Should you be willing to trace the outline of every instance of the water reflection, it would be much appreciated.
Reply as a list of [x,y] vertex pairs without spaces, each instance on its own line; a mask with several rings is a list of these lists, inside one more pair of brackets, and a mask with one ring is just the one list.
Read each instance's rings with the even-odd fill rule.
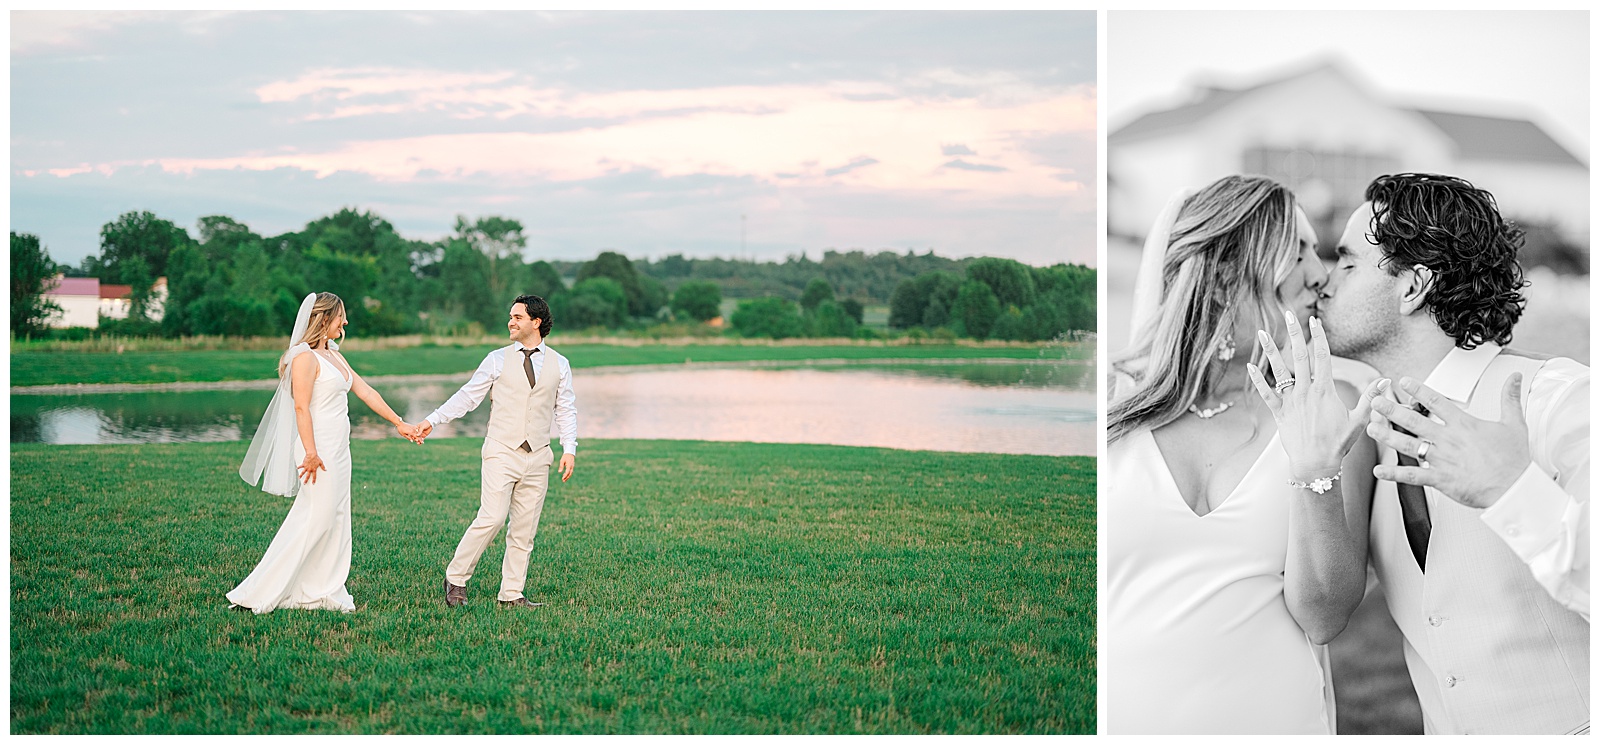
[[[956,451],[1062,455],[1095,453],[1094,368],[1086,364],[964,363],[933,365],[806,367],[757,369],[690,366],[676,368],[577,370],[573,379],[579,402],[582,438],[673,439],[831,444]],[[11,431],[12,441],[74,444],[240,440],[253,436],[271,391],[247,390],[12,397]],[[410,422],[422,418],[457,390],[458,382],[377,385],[388,402]],[[354,437],[371,439],[393,436],[391,428],[352,396],[350,404]],[[467,417],[440,428],[434,436],[482,437],[487,427],[488,402]]]

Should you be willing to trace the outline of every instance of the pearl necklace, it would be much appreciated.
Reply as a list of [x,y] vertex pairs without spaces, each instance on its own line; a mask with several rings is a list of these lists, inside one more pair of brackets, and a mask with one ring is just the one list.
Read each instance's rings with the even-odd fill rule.
[[1225,411],[1234,405],[1234,401],[1223,401],[1220,405],[1214,408],[1204,409],[1199,408],[1195,405],[1191,405],[1188,409],[1189,413],[1193,413],[1202,419],[1209,419]]

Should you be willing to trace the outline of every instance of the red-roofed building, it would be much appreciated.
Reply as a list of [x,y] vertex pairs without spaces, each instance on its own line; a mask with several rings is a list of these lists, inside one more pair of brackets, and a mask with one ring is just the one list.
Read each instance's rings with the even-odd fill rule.
[[71,278],[58,275],[55,279],[47,285],[44,294],[45,299],[61,307],[62,314],[52,317],[50,324],[56,328],[79,327],[97,328],[100,304],[100,284],[97,278]]
[[[43,293],[46,299],[59,305],[63,312],[51,320],[51,325],[58,328],[75,327],[97,328],[100,316],[115,319],[126,319],[131,311],[132,286],[128,285],[101,284],[97,278],[71,278],[58,275]],[[151,298],[147,308],[147,317],[156,321],[161,320],[167,293],[167,279],[160,276],[153,285]]]
[[[101,284],[100,289],[100,298],[99,313],[107,318],[118,319],[126,319],[131,311],[132,299],[132,285],[113,285]],[[167,294],[167,281],[165,277],[159,277],[154,284],[146,312],[149,320],[158,321],[162,319],[164,302]]]
[[1292,188],[1314,222],[1324,247],[1335,242],[1369,181],[1377,175],[1407,171],[1443,173],[1463,177],[1494,194],[1504,214],[1511,218],[1553,223],[1572,244],[1587,247],[1589,226],[1589,177],[1587,164],[1530,119],[1414,108],[1378,98],[1337,64],[1327,63],[1241,89],[1199,87],[1187,103],[1146,114],[1108,133],[1108,232],[1141,239],[1167,199],[1183,188],[1197,188],[1230,173],[1254,173],[1272,176]]

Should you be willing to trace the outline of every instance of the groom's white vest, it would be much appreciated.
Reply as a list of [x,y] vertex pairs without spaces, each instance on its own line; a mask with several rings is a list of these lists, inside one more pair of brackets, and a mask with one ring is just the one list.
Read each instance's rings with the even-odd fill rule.
[[507,347],[502,372],[490,389],[491,408],[486,438],[512,449],[518,449],[526,441],[534,452],[549,446],[551,429],[560,375],[557,363],[553,364],[555,355],[547,349],[542,354],[546,361],[537,377],[536,385],[530,388],[523,365],[525,355],[513,345]]
[[[1372,509],[1370,553],[1392,615],[1405,636],[1404,653],[1430,734],[1563,734],[1589,721],[1589,622],[1557,602],[1534,579],[1527,565],[1479,518],[1482,514],[1428,488],[1426,492],[1432,525],[1427,552],[1427,574],[1421,573],[1409,548],[1393,482],[1379,480]],[[1479,379],[1466,411],[1477,417],[1498,421],[1502,387],[1511,373],[1523,372],[1523,401],[1542,361],[1501,353]],[[1395,453],[1384,448],[1382,461],[1393,465]]]

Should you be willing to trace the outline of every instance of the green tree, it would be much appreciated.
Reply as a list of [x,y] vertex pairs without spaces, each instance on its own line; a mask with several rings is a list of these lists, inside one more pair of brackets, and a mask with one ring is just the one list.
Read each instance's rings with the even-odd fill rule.
[[840,306],[848,316],[850,316],[859,325],[864,324],[864,305],[859,301],[852,298],[847,298],[838,302]]
[[655,279],[647,275],[640,274],[639,278],[643,300],[643,306],[647,311],[646,315],[658,315],[661,310],[669,305],[670,297],[664,285]]
[[627,297],[621,285],[609,277],[592,277],[576,283],[570,293],[564,293],[551,301],[553,319],[573,328],[607,327],[612,329],[625,323],[628,317]]
[[554,295],[568,291],[560,276],[551,264],[543,260],[538,260],[527,266],[526,278],[523,285],[523,290],[517,294],[533,294],[550,301]]
[[464,241],[447,239],[439,265],[439,285],[443,295],[442,305],[447,312],[480,324],[486,329],[494,329],[502,321],[506,310],[491,292],[488,278],[491,259]]
[[27,336],[43,333],[47,329],[49,319],[63,310],[43,296],[57,273],[57,267],[35,235],[10,232],[10,268],[11,274],[10,329],[13,334]]
[[147,319],[148,306],[151,299],[155,279],[151,274],[148,264],[143,256],[133,256],[123,262],[122,272],[123,278],[131,287],[129,319],[137,321]]
[[146,263],[145,269],[152,278],[166,275],[169,256],[178,247],[191,244],[193,240],[183,228],[148,211],[126,212],[113,221],[104,225],[101,230],[101,254],[90,263],[94,273],[103,283],[132,284],[124,274],[124,263],[134,257],[141,257]]
[[833,337],[854,338],[859,323],[847,313],[840,304],[832,300],[825,300],[818,305],[808,318],[812,337]]
[[904,329],[920,325],[922,320],[927,302],[926,290],[915,278],[901,280],[894,289],[890,297],[888,326],[895,329]]
[[523,292],[529,277],[522,256],[526,243],[521,223],[515,220],[496,216],[481,217],[469,223],[465,216],[458,216],[455,228],[457,240],[470,246],[482,254],[487,260],[484,276],[487,294],[494,299],[497,317],[505,311],[500,305],[509,306],[510,301]]
[[949,321],[949,308],[953,305],[961,281],[956,275],[943,271],[933,271],[899,282],[890,298],[890,327],[900,329],[922,326],[933,328],[944,325]]
[[[635,265],[622,254],[610,251],[606,251],[601,253],[593,260],[582,265],[577,273],[577,281],[581,283],[587,279],[601,277],[608,278],[616,282],[623,290],[627,298],[629,316],[653,316],[665,301],[663,290],[661,297],[652,297],[648,295]],[[659,299],[660,304],[651,305]]]
[[1033,303],[1036,292],[1033,274],[1030,267],[1014,260],[987,257],[976,259],[968,265],[966,275],[968,279],[982,282],[990,287],[1002,307],[1007,306],[1025,307]]
[[1030,341],[1035,340],[1032,319],[1025,315],[1021,309],[1014,305],[1008,305],[999,313],[992,326],[988,336],[995,339],[1015,341]]
[[720,288],[715,283],[707,281],[689,281],[679,286],[673,296],[671,306],[674,313],[682,314],[701,322],[707,321],[719,315],[722,296]]
[[1033,340],[1052,339],[1072,330],[1094,330],[1096,326],[1096,273],[1094,269],[1079,265],[1060,264],[1054,266],[1034,269],[1034,274],[1039,296],[1033,305],[1023,311],[1029,317]]
[[833,301],[835,297],[832,285],[823,277],[815,277],[808,282],[800,300],[800,304],[804,312],[813,312],[822,302]]
[[959,335],[982,339],[987,338],[1001,311],[1001,306],[993,291],[986,283],[970,279],[960,285],[956,299],[952,308],[955,330]]
[[794,303],[782,298],[769,296],[740,302],[731,319],[731,323],[743,337],[765,337],[780,339],[800,336],[805,328]]
[[[345,208],[334,214],[314,220],[289,241],[304,250],[319,244],[340,255],[370,259],[376,272],[363,297],[344,298],[348,304],[360,304],[361,310],[350,310],[351,326],[361,325],[360,334],[392,334],[420,326],[417,316],[429,289],[426,284],[434,277],[417,270],[416,263],[425,256],[434,260],[433,245],[402,238],[388,221],[375,213]],[[285,274],[304,274],[304,267],[291,267],[296,261],[290,256],[285,256]]]
[[[175,249],[169,257],[168,272],[168,295],[161,324],[163,333],[168,336],[198,335],[200,306],[211,277],[211,265],[200,246],[188,245]],[[291,309],[290,318],[295,313]]]

